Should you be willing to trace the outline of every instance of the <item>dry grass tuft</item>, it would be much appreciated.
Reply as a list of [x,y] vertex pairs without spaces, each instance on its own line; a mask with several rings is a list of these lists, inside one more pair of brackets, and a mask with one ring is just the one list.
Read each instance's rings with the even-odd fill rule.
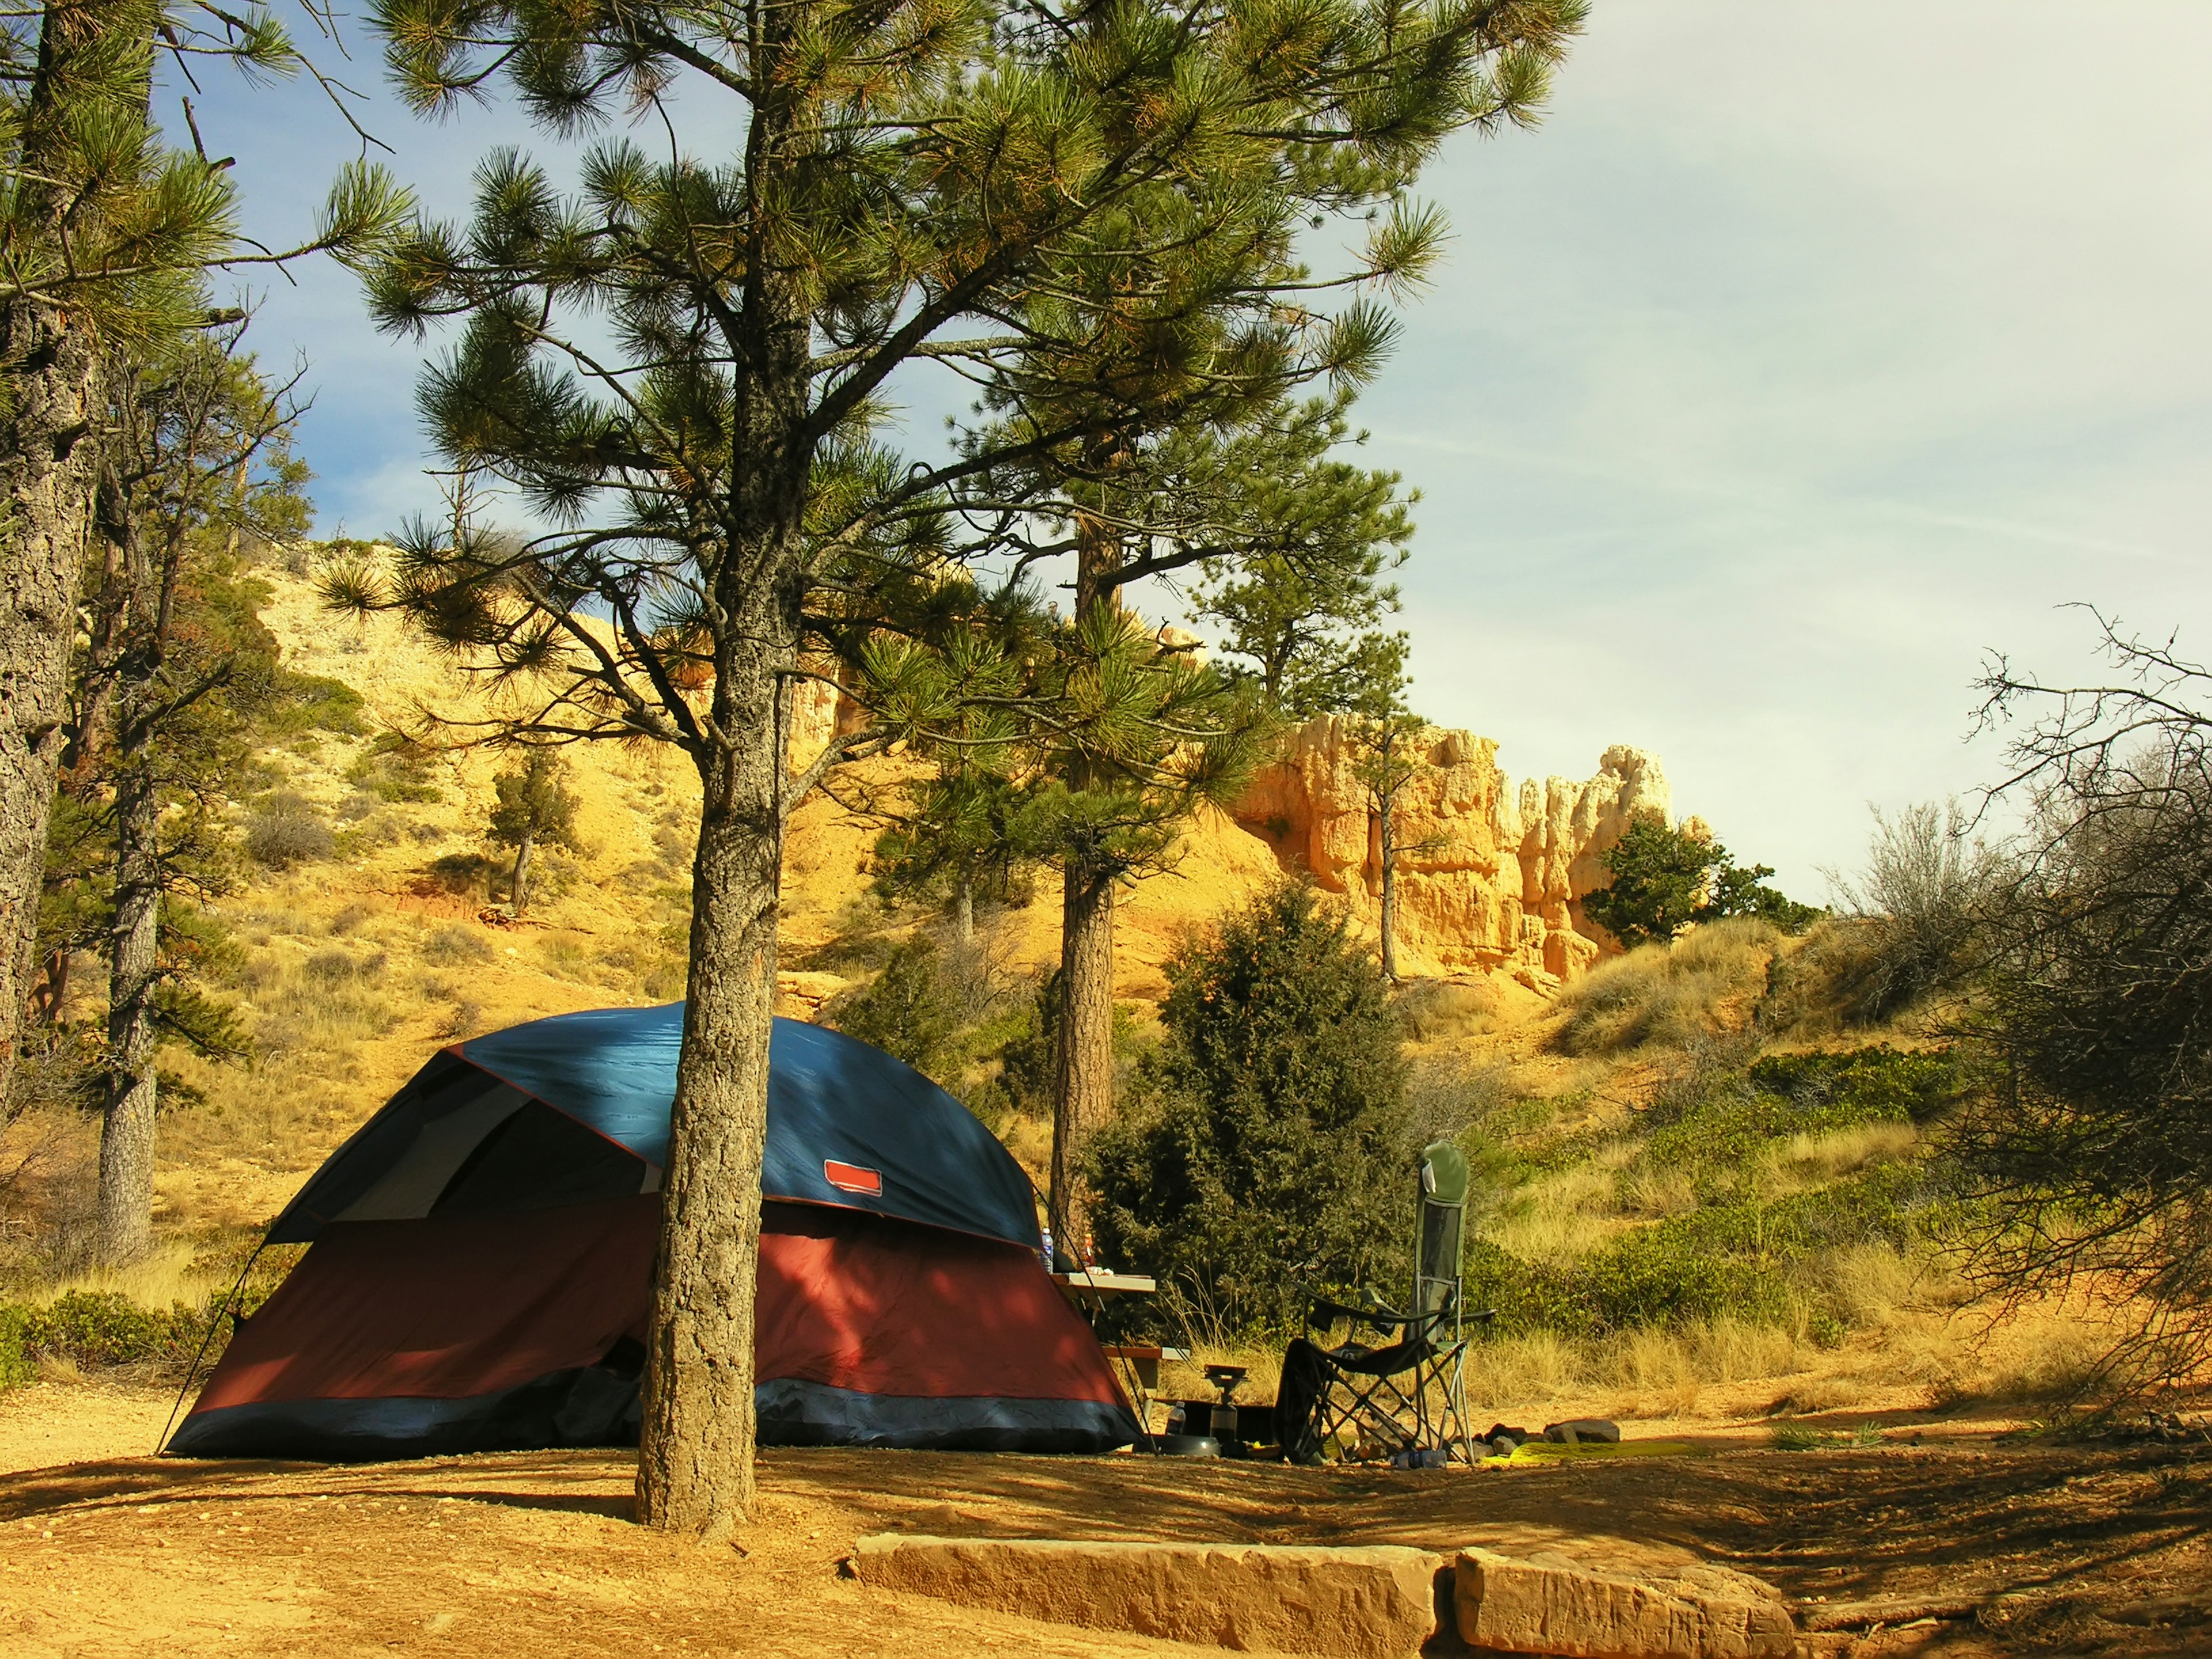
[[1920,1140],[1920,1131],[1910,1122],[1877,1121],[1821,1134],[1796,1134],[1775,1152],[1760,1186],[1771,1197],[1828,1183],[1874,1164],[1893,1160],[1909,1153]]
[[1736,917],[1695,928],[1669,945],[1649,945],[1601,963],[1561,994],[1559,1004],[1568,1016],[1554,1038],[1559,1049],[1574,1055],[1614,1054],[1655,1045],[1684,1048],[1745,1029],[1766,988],[1768,969],[1784,947],[1784,936],[1765,921]]
[[1484,1412],[1565,1398],[1588,1387],[1588,1356],[1583,1346],[1548,1331],[1540,1330],[1474,1345],[1468,1352],[1464,1374],[1469,1411]]
[[1553,1265],[1570,1264],[1600,1246],[1619,1231],[1622,1224],[1614,1200],[1614,1178],[1612,1171],[1595,1161],[1571,1166],[1520,1189],[1504,1204],[1485,1230],[1490,1240],[1508,1254],[1522,1261]]
[[1481,1035],[1495,1030],[1504,1009],[1502,992],[1492,984],[1425,980],[1411,986],[1400,999],[1400,1009],[1409,1037],[1417,1043],[1428,1044]]
[[164,1312],[178,1304],[198,1306],[216,1290],[228,1287],[231,1276],[218,1261],[211,1261],[189,1243],[173,1237],[158,1240],[154,1249],[143,1260],[125,1267],[87,1267],[36,1286],[35,1300],[42,1304],[72,1292],[119,1293],[143,1309]]

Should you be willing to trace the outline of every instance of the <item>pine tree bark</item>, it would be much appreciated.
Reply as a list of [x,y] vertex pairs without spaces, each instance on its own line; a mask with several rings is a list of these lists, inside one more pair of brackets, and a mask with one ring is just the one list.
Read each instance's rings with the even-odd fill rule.
[[[1072,1257],[1088,1261],[1091,1249],[1090,1196],[1082,1176],[1091,1136],[1111,1118],[1113,1099],[1114,899],[1120,868],[1103,849],[1070,847],[1064,850],[1061,997],[1049,1204],[1060,1243]],[[1079,522],[1075,606],[1078,616],[1118,605],[1121,548],[1111,534],[1093,521]],[[1098,780],[1079,766],[1066,781],[1073,789],[1094,787]]]
[[[157,1084],[150,1000],[156,982],[159,909],[161,882],[157,842],[159,804],[150,746],[142,733],[120,756],[115,786],[118,851],[115,909],[109,933],[108,1067],[104,1094],[98,1182],[97,1250],[102,1262],[125,1266],[145,1255],[152,1242],[153,1167]],[[149,684],[142,681],[118,699],[118,715],[125,723],[139,720]]]
[[0,494],[8,517],[7,569],[0,586],[0,1100],[6,1096],[34,969],[35,932],[57,762],[64,745],[70,714],[69,671],[96,442],[90,430],[100,393],[96,354],[86,330],[55,307],[24,301],[0,309]]
[[708,1540],[726,1535],[748,1516],[754,1500],[756,1286],[769,1046],[774,1003],[781,834],[774,833],[773,741],[710,769],[694,872],[690,971],[655,1265],[637,1496],[639,1519],[645,1524]]
[[1089,870],[1071,860],[1064,874],[1061,1004],[1059,1028],[1058,1077],[1051,1172],[1051,1206],[1057,1237],[1071,1256],[1087,1260],[1091,1237],[1090,1197],[1083,1173],[1091,1140],[1111,1117],[1113,1095],[1114,915],[1116,872]]
[[[159,843],[160,800],[156,726],[176,582],[184,553],[180,526],[156,562],[142,538],[134,504],[111,460],[102,462],[94,515],[110,574],[106,630],[112,641],[106,706],[112,707],[112,759],[116,846],[113,911],[108,931],[109,1006],[97,1197],[96,1254],[108,1266],[125,1266],[144,1256],[152,1243],[153,1169],[158,1085],[152,998],[157,982],[160,909],[164,884]],[[112,385],[120,430],[131,428],[137,383],[127,372]]]
[[[37,915],[57,760],[66,739],[70,660],[96,454],[102,390],[99,345],[82,311],[34,296],[0,304],[0,500],[7,517],[7,568],[0,587],[0,1101],[8,1096],[32,975]],[[74,125],[88,103],[137,91],[134,76],[114,75],[115,38],[150,36],[151,14],[131,0],[47,0],[41,19],[38,60],[25,100],[17,155],[15,222],[27,234],[52,234],[78,192],[82,173]]]

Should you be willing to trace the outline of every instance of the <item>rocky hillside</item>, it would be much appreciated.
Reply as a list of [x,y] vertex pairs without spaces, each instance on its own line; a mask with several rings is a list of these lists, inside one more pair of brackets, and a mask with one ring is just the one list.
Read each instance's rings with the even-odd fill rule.
[[[216,908],[239,949],[220,988],[238,1007],[258,1054],[248,1069],[175,1059],[158,1182],[166,1228],[246,1227],[273,1212],[313,1165],[443,1042],[544,1014],[680,996],[696,778],[681,755],[648,745],[581,744],[568,751],[571,786],[581,799],[578,849],[541,853],[535,902],[523,924],[505,914],[505,857],[486,835],[501,756],[437,735],[490,711],[479,692],[392,618],[339,619],[325,611],[306,573],[270,569],[264,616],[295,671],[340,681],[362,700],[346,729],[311,731],[261,753],[233,787],[234,817],[246,836],[275,813],[306,830],[290,856],[246,864],[238,889]],[[1401,799],[1415,850],[1401,863],[1401,959],[1414,974],[1475,979],[1531,1011],[1601,952],[1577,907],[1631,811],[1668,806],[1667,786],[1651,757],[1613,749],[1589,781],[1511,784],[1497,769],[1492,739],[1432,730],[1419,740],[1430,762]],[[1342,729],[1325,720],[1306,728],[1232,816],[1209,814],[1191,826],[1170,867],[1138,881],[1119,909],[1119,992],[1139,1008],[1164,991],[1159,966],[1188,930],[1292,869],[1305,868],[1371,927],[1378,884],[1373,836]],[[783,1012],[805,1018],[868,975],[915,917],[885,913],[868,891],[872,827],[819,796],[797,813],[788,843],[784,892]],[[1056,884],[1045,878],[1033,902],[987,918],[991,973],[1018,988],[1057,961]],[[839,713],[829,699],[800,711],[793,749],[820,744]],[[76,977],[76,1020],[94,1030],[100,975],[89,962]],[[89,1124],[76,1123],[58,1164],[84,1169],[93,1150]]]

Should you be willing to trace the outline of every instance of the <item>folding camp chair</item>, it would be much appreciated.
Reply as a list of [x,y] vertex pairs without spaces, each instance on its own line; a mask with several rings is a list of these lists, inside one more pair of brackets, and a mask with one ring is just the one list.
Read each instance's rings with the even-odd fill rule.
[[[1407,1309],[1393,1308],[1370,1288],[1354,1304],[1316,1297],[1306,1316],[1306,1334],[1293,1340],[1285,1353],[1274,1422],[1279,1442],[1292,1462],[1316,1462],[1332,1439],[1355,1456],[1386,1456],[1415,1462],[1475,1461],[1464,1397],[1463,1361],[1468,1344],[1463,1325],[1490,1319],[1490,1310],[1462,1317],[1462,1247],[1469,1179],[1465,1158],[1450,1142],[1436,1142],[1424,1150],[1419,1161],[1413,1296]],[[1385,1339],[1374,1346],[1351,1339],[1364,1328]],[[1324,1346],[1336,1328],[1347,1326],[1344,1340]]]

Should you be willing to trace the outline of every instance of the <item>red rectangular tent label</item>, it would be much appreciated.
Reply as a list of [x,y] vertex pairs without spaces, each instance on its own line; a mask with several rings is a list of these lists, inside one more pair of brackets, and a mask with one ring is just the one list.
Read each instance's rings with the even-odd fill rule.
[[880,1196],[883,1189],[882,1177],[878,1170],[832,1160],[825,1160],[823,1166],[824,1178],[830,1186],[843,1191]]

